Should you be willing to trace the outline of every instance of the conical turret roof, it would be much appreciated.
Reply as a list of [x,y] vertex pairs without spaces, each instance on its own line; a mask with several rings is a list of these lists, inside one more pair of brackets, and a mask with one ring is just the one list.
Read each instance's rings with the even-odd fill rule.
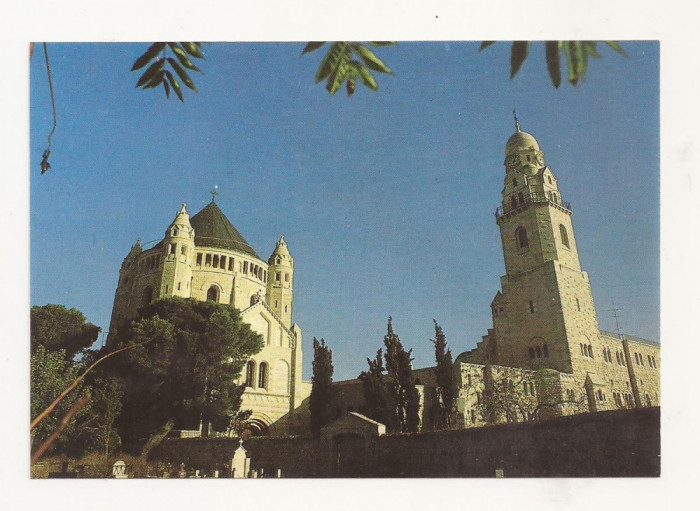
[[221,248],[240,251],[260,259],[258,255],[228,219],[214,201],[213,201],[195,215],[190,218],[190,222],[195,231],[195,245],[199,247],[204,247]]

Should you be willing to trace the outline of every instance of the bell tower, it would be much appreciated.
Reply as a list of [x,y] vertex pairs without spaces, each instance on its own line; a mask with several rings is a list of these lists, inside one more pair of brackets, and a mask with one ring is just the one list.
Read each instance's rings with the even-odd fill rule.
[[599,331],[588,275],[581,270],[572,221],[572,206],[563,200],[554,172],[546,163],[544,153],[534,136],[522,130],[514,110],[515,132],[508,140],[505,151],[505,175],[501,204],[496,211],[496,220],[500,229],[506,273],[501,279],[502,292],[492,304],[495,341],[495,363],[536,369],[549,368],[564,372],[573,372],[579,344],[592,342],[587,336]]

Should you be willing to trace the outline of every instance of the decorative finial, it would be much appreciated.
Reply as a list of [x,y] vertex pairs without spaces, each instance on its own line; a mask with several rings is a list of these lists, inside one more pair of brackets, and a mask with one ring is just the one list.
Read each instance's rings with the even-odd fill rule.
[[216,196],[218,196],[218,185],[215,185],[214,189],[210,192],[212,196],[212,202],[216,202],[215,201]]
[[521,127],[517,117],[516,110],[517,109],[513,109],[513,113],[515,124],[516,132],[521,132]]

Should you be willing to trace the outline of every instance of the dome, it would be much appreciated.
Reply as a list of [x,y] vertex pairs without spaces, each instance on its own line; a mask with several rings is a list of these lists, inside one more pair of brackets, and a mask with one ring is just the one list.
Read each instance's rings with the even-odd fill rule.
[[221,248],[239,251],[254,257],[260,259],[258,255],[241,235],[219,208],[216,203],[212,202],[191,218],[191,224],[195,231],[195,244],[199,247]]
[[534,136],[526,132],[521,131],[518,129],[509,139],[506,145],[506,156],[523,149],[528,149],[532,147],[536,150],[541,150],[538,143]]

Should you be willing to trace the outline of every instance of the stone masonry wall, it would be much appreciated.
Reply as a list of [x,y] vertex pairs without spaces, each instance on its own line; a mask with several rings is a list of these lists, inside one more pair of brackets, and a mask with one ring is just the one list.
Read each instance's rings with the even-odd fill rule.
[[[271,475],[281,468],[283,477],[494,477],[496,468],[502,468],[506,477],[608,477],[612,476],[647,477],[660,475],[660,408],[645,408],[561,417],[546,421],[501,425],[440,432],[382,436],[369,441],[353,436],[343,436],[328,447],[313,438],[255,438],[243,442],[251,458],[251,468]],[[153,451],[152,458],[177,464],[183,462],[192,468],[225,470],[224,465],[229,464],[238,443],[236,439],[175,439],[166,441]]]

